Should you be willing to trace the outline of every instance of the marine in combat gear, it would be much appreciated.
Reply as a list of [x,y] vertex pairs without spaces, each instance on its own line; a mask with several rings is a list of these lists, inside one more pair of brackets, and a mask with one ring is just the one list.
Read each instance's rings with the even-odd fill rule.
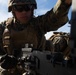
[[[11,54],[15,53],[14,54],[16,55],[22,52],[20,51],[25,45],[26,44],[28,43],[30,47],[31,44],[33,44],[33,49],[44,50],[45,50],[45,48],[46,40],[44,36],[47,32],[56,30],[60,27],[64,25],[68,20],[67,14],[71,5],[70,1],[69,0],[67,4],[66,1],[60,0],[60,1],[58,0],[57,4],[54,7],[54,8],[49,11],[44,15],[38,16],[39,17],[34,17],[33,13],[34,9],[38,8],[37,7],[37,4],[35,0],[10,0],[9,3],[8,7],[8,11],[11,12],[12,10],[13,18],[9,18],[6,22],[6,26],[5,24],[6,27],[3,34],[3,46],[6,52],[6,53]],[[8,48],[7,50],[5,49]]]
[[12,18],[8,18],[5,22],[3,26],[4,26],[4,31],[2,36],[2,34],[0,35],[4,38],[0,38],[3,40],[3,46],[5,53],[7,53],[9,55],[13,55],[18,58],[18,57],[22,57],[22,48],[24,48],[27,43],[28,45],[28,47],[32,47],[32,50],[39,50],[41,51],[46,49],[46,40],[44,35],[48,32],[50,31],[54,31],[58,29],[58,28],[62,26],[68,22],[68,15],[67,17],[69,10],[69,9],[71,5],[71,0],[58,0],[58,1],[54,7],[55,8],[53,8],[44,15],[43,15],[36,17],[34,15],[34,9],[38,8],[37,7],[37,4],[35,0],[9,0],[8,9],[9,12],[12,12],[13,16]]

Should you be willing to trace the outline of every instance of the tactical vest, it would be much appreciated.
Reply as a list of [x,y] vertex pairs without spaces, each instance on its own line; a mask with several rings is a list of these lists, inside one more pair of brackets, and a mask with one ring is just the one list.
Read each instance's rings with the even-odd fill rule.
[[[17,31],[12,28],[12,26],[14,23],[13,24],[13,19],[8,19],[6,23],[7,24],[3,35],[3,41],[4,47],[10,46],[7,48],[11,49],[9,51],[13,49],[20,49],[25,47],[25,43],[26,45],[28,42],[29,46],[32,45],[33,45],[33,49],[44,50],[45,48],[45,40],[46,42],[45,38],[38,28],[39,27],[35,27],[37,26],[31,24],[26,27],[22,30],[21,31]],[[9,40],[9,41],[6,40],[10,39]]]

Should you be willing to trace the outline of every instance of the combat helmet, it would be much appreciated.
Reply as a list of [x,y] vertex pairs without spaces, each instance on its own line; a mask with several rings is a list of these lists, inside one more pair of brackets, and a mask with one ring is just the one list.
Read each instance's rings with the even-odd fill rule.
[[8,3],[8,11],[9,13],[12,9],[12,6],[15,5],[17,5],[19,3],[31,4],[34,5],[34,9],[37,9],[37,5],[36,0],[9,0]]

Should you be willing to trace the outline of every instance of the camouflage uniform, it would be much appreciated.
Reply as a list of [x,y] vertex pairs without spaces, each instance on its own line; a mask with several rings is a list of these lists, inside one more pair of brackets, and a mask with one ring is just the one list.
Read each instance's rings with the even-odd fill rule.
[[[29,45],[33,44],[33,49],[44,50],[45,50],[45,48],[46,40],[44,36],[47,32],[51,31],[55,31],[56,30],[60,27],[64,25],[68,20],[67,14],[70,7],[70,5],[67,5],[67,6],[63,3],[65,2],[60,3],[60,4],[59,6],[59,1],[55,6],[54,8],[49,11],[44,15],[43,15],[36,17],[32,17],[31,19],[26,25],[22,24],[21,24],[14,19],[16,18],[9,18],[6,23],[6,29],[7,27],[8,31],[7,33],[5,30],[3,36],[4,37],[3,40],[5,41],[4,39],[7,34],[9,31],[10,36],[11,40],[10,43],[12,43],[11,47],[11,51],[12,49],[16,51],[16,55],[20,53],[21,48],[23,48],[27,42]],[[4,46],[6,45],[4,41]]]
[[[15,51],[14,57],[15,55],[16,57],[19,56],[20,58],[21,54],[21,50],[25,45],[26,44],[27,44],[28,42],[29,46],[33,45],[33,49],[43,50],[47,49],[45,48],[46,42],[45,36],[44,36],[47,32],[56,30],[60,27],[64,25],[68,20],[68,19],[67,15],[70,7],[70,5],[66,5],[63,1],[62,3],[58,2],[54,8],[49,11],[44,15],[43,15],[36,17],[32,17],[30,21],[25,25],[24,24],[20,24],[20,23],[16,21],[14,17],[13,18],[9,18],[4,24],[5,27],[4,34],[2,30],[3,36],[3,46],[5,47],[7,46],[6,42],[4,41],[8,40],[6,38],[10,39],[9,40],[7,43],[9,43],[9,48],[8,46],[9,50],[13,51],[14,49]],[[10,75],[7,70],[1,72],[2,74],[0,75],[8,75],[6,74]],[[18,75],[20,74],[15,74]],[[9,9],[11,9],[10,7]],[[2,37],[2,34],[1,35]],[[7,37],[8,36],[10,37]]]
[[2,22],[0,25],[0,55],[6,54],[5,53],[3,50],[2,38],[2,35],[5,28],[5,22]]

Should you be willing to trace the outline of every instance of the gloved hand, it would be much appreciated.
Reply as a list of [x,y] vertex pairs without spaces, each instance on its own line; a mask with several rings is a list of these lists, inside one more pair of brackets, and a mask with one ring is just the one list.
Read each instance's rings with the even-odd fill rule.
[[65,3],[70,4],[72,3],[72,0],[65,0]]
[[71,4],[72,2],[72,0],[61,0],[61,2],[64,2],[66,4]]
[[2,56],[0,61],[1,65],[2,68],[6,69],[10,69],[16,67],[16,66],[18,62],[18,60],[13,56],[9,55],[5,54],[7,55]]

